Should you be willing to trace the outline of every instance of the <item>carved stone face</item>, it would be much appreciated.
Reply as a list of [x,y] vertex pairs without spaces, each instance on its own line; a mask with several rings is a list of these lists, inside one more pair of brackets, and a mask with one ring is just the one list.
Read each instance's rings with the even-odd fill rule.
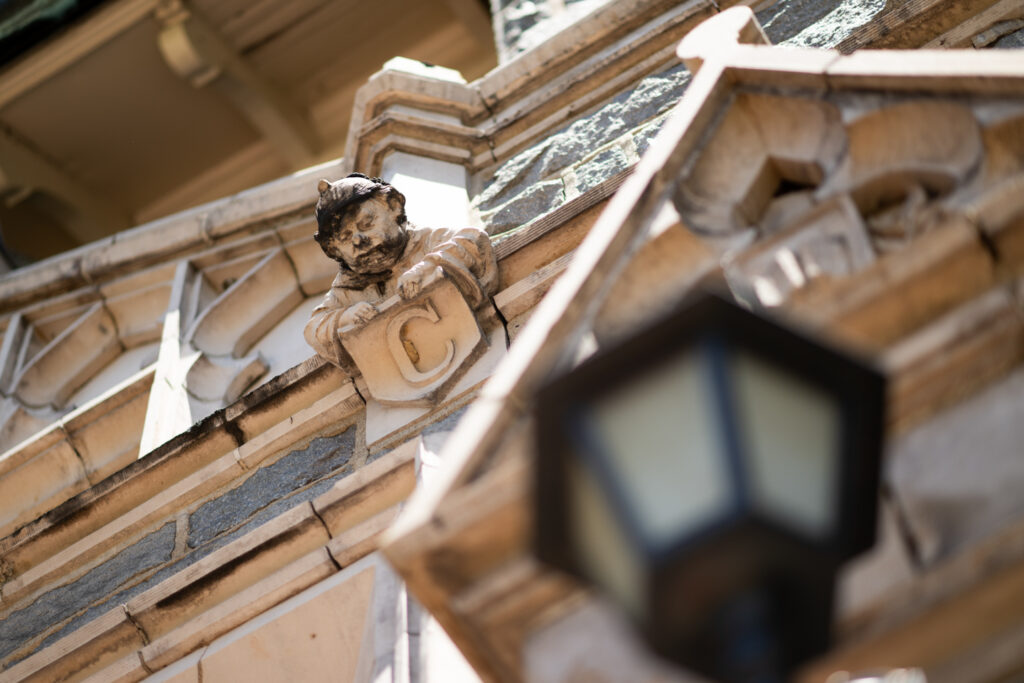
[[362,202],[348,211],[340,218],[340,226],[322,246],[327,253],[341,257],[346,266],[356,273],[377,273],[390,269],[401,256],[405,242],[404,235],[405,229],[398,221],[402,213],[401,204],[381,196],[374,196]]

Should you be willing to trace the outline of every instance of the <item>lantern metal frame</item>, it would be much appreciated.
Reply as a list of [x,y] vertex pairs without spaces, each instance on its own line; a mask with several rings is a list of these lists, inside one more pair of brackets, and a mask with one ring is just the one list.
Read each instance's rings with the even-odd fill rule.
[[[881,447],[884,427],[885,378],[872,364],[789,325],[755,314],[717,295],[700,293],[654,324],[612,348],[603,350],[540,390],[534,410],[536,435],[534,548],[539,559],[586,581],[590,574],[581,564],[572,536],[568,494],[570,458],[577,458],[593,474],[632,550],[641,560],[645,582],[645,615],[634,615],[655,651],[708,673],[714,665],[701,661],[706,653],[703,601],[708,608],[736,586],[772,583],[769,593],[785,603],[790,614],[776,626],[787,650],[785,670],[828,646],[834,578],[841,563],[870,548],[875,543]],[[597,399],[619,390],[644,373],[655,372],[668,361],[698,349],[708,361],[706,367],[729,475],[730,511],[696,531],[658,547],[648,541],[604,450],[605,446],[587,425],[587,412]],[[835,527],[827,538],[813,538],[763,513],[749,500],[743,442],[753,436],[738,432],[736,393],[728,364],[733,350],[749,354],[833,398],[838,414]],[[665,608],[681,601],[693,607],[682,610]]]

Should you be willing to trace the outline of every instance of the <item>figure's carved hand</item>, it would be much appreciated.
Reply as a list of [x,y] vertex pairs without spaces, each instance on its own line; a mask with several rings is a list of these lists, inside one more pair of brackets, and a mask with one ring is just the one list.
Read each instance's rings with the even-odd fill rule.
[[368,302],[358,302],[347,308],[339,319],[339,327],[346,327],[352,325],[361,325],[366,323],[373,319],[379,312],[377,308],[372,304]]
[[407,271],[399,278],[397,283],[400,295],[406,300],[414,297],[427,287],[443,277],[443,270],[439,267],[427,262],[420,262]]

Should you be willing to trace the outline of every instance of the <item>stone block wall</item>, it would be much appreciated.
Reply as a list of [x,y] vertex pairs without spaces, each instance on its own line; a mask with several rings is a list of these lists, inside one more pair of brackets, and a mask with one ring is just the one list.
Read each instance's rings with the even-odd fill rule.
[[356,452],[356,426],[348,426],[340,433],[315,438],[307,445],[287,452],[275,461],[248,472],[196,503],[72,581],[45,591],[29,604],[11,613],[0,622],[0,661],[7,668],[42,648],[50,645],[117,606],[124,603],[288,510],[322,495],[338,481],[353,472]]
[[500,62],[506,62],[518,55],[540,44],[591,11],[610,0],[490,0],[496,43]]
[[477,189],[472,204],[489,233],[496,235],[522,228],[568,201],[632,167],[646,150],[672,107],[679,99],[691,76],[681,64],[675,64],[637,82],[633,88],[616,96],[475,179]]
[[797,47],[833,48],[858,27],[866,23],[886,8],[886,0],[783,0],[768,6],[757,13],[758,19],[772,43]]

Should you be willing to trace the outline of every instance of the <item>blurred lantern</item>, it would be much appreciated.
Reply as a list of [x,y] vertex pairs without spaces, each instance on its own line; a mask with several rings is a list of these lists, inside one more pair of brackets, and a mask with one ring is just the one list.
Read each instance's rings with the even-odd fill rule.
[[849,356],[715,296],[703,295],[652,327],[587,361],[542,389],[536,405],[537,438],[535,547],[539,559],[600,587],[634,619],[655,652],[704,674],[726,681],[774,681],[828,647],[835,577],[840,564],[874,545],[884,398],[883,375]]

